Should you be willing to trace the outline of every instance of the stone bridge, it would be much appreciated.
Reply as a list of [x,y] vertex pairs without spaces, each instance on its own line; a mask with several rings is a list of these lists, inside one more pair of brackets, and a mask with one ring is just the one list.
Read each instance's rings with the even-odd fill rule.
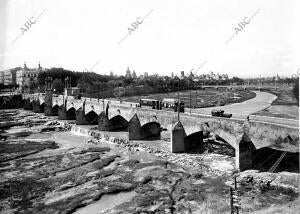
[[266,145],[284,145],[287,141],[287,136],[291,137],[298,146],[299,142],[299,128],[268,123],[246,121],[238,119],[222,118],[200,115],[196,114],[180,113],[180,117],[178,122],[178,116],[176,112],[137,107],[137,103],[122,102],[118,101],[86,98],[76,99],[71,96],[54,95],[48,90],[45,94],[23,95],[24,107],[25,109],[40,113],[44,112],[47,116],[57,115],[60,120],[76,120],[77,125],[97,124],[100,131],[128,131],[129,140],[141,140],[148,137],[159,136],[162,129],[170,131],[172,152],[184,152],[189,145],[188,137],[197,134],[202,143],[203,133],[212,133],[219,138],[231,145],[235,149],[236,163],[236,167],[241,170],[251,168],[252,158],[251,157],[253,144],[256,149]]

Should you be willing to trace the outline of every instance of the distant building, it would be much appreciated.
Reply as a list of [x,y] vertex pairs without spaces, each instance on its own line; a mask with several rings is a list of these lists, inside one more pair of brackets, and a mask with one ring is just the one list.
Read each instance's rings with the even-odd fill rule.
[[67,96],[75,96],[80,94],[80,88],[76,87],[72,87],[68,88],[65,88],[64,95]]
[[7,70],[1,71],[0,74],[0,83],[6,85],[15,85],[16,83],[16,70],[14,69],[9,69]]
[[174,73],[172,71],[171,76],[172,80],[174,77]]
[[125,78],[127,79],[131,79],[132,78],[130,69],[129,68],[128,66],[126,71]]
[[0,84],[4,84],[4,71],[0,71]]
[[181,71],[181,78],[183,79],[185,77],[184,72],[185,71]]
[[193,80],[194,79],[194,75],[191,70],[189,77],[189,79]]
[[132,74],[132,78],[135,79],[137,78],[137,76],[134,70],[133,70]]
[[112,71],[110,71],[110,77],[114,77],[114,75]]
[[158,78],[159,76],[159,74],[157,73],[155,73],[152,75],[151,76]]
[[148,78],[148,72],[144,72],[144,78]]
[[38,74],[43,71],[45,71],[45,69],[40,66],[40,63],[39,63],[37,68],[35,68],[29,69],[25,63],[24,62],[24,67],[17,71],[16,76],[16,83],[20,86],[18,87],[22,90],[25,88],[30,88],[32,85],[37,84],[38,79]]

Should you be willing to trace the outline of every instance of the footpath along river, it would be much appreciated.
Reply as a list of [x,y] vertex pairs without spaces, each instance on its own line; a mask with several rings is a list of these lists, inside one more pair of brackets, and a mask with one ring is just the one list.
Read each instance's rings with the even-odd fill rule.
[[[22,110],[0,110],[0,193],[0,213],[7,213],[138,213],[145,212],[162,213],[203,212],[224,213],[229,212],[228,193],[228,182],[231,183],[230,173],[234,170],[233,166],[234,158],[230,156],[210,153],[202,154],[171,154],[169,150],[169,141],[167,133],[162,133],[162,138],[154,141],[137,141],[124,144],[95,139],[90,136],[84,135],[72,128],[71,124],[60,121],[55,117],[45,117],[44,115]],[[281,196],[282,204],[295,197],[295,193]],[[245,195],[245,200],[256,195],[255,188]],[[256,209],[268,207],[269,203],[259,205]],[[247,210],[251,211],[254,208],[247,206]],[[121,136],[127,133],[115,133]],[[260,197],[271,197],[267,194]],[[273,196],[267,200],[273,201]],[[82,130],[86,127],[78,127]],[[239,179],[243,181],[244,177]]]

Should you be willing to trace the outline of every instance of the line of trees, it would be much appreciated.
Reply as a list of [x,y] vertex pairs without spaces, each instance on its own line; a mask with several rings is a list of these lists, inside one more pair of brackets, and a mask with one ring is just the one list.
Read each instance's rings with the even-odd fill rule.
[[299,106],[299,78],[297,78],[296,83],[294,86],[293,91],[293,93],[296,99],[297,99],[298,104]]
[[244,80],[237,77],[229,78],[225,80],[218,80],[202,81],[196,80],[190,77],[185,77],[184,79],[180,79],[176,76],[172,78],[168,76],[164,76],[152,75],[145,78],[138,77],[136,78],[122,76],[104,75],[98,74],[91,72],[76,72],[60,68],[51,68],[44,72],[41,72],[38,76],[38,86],[43,92],[46,76],[52,76],[53,82],[53,87],[57,93],[62,93],[64,89],[64,82],[66,77],[71,77],[71,87],[79,87],[82,91],[83,94],[93,97],[112,97],[116,87],[122,87],[126,88],[126,96],[139,95],[154,93],[173,92],[178,90],[178,83],[180,90],[196,89],[201,87],[201,85],[224,85],[235,84],[239,85],[244,84]]

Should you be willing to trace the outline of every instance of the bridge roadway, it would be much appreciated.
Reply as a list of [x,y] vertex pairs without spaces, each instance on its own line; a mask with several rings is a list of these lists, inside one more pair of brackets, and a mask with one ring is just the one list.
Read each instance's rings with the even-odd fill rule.
[[[211,117],[211,110],[216,110],[220,109],[224,110],[229,113],[233,114],[233,118],[228,120],[234,119],[238,120],[243,121],[249,116],[249,120],[262,123],[267,123],[275,125],[279,124],[285,126],[293,128],[299,128],[299,120],[274,117],[265,116],[253,115],[252,114],[258,111],[265,109],[270,106],[273,101],[277,98],[277,96],[266,92],[253,91],[256,93],[256,97],[252,99],[245,101],[241,103],[236,103],[218,107],[211,107],[196,109],[191,109],[192,115],[196,115],[206,117]],[[100,106],[102,106],[102,110],[105,111],[104,106],[109,103],[114,104],[120,104],[120,101],[108,99],[100,100],[92,98],[82,98],[80,102],[84,102],[82,101],[85,100],[89,103],[94,103],[96,109],[98,101],[105,104]],[[63,96],[58,94],[58,96],[54,95],[53,102],[53,106],[62,104]],[[136,107],[139,103],[130,102],[126,102],[122,101],[121,105],[132,107]],[[24,94],[23,97],[26,98],[30,97],[31,101],[40,96],[37,94]],[[69,110],[74,104],[67,102],[67,110]],[[40,94],[41,103],[45,102],[44,101],[44,94]],[[66,100],[74,100],[74,97],[69,96]],[[186,108],[185,112],[189,115],[190,109]],[[98,116],[100,113],[99,108],[98,106],[97,112]],[[228,118],[221,118],[225,120]],[[75,109],[77,110],[80,105]],[[78,101],[74,102],[78,104]]]
[[31,109],[36,112],[43,112],[47,115],[58,115],[59,119],[75,119],[77,125],[81,125],[98,124],[99,131],[112,131],[127,130],[129,140],[140,140],[152,136],[160,135],[161,127],[170,131],[172,152],[185,152],[185,149],[190,146],[189,137],[194,135],[201,136],[207,131],[220,137],[235,149],[236,161],[236,167],[241,170],[248,168],[251,164],[252,158],[251,143],[256,148],[271,145],[278,145],[282,146],[289,142],[287,137],[288,135],[294,139],[295,144],[299,145],[299,129],[298,125],[291,123],[287,125],[277,121],[275,123],[273,118],[267,120],[264,116],[261,121],[252,119],[249,121],[239,118],[223,118],[213,117],[196,113],[181,113],[179,122],[176,112],[137,107],[137,103],[123,102],[115,101],[106,99],[102,100],[87,98],[76,99],[70,96],[54,96],[49,91],[44,95],[40,94],[30,95],[23,95],[25,109]]

